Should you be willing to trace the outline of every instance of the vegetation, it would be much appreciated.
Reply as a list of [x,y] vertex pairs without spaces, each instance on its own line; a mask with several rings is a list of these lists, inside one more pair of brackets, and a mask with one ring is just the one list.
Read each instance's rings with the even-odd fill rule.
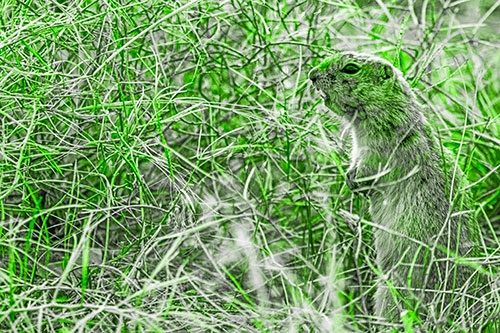
[[350,193],[344,180],[349,143],[336,118],[322,106],[306,75],[334,49],[348,49],[379,54],[399,67],[417,90],[420,99],[429,105],[428,116],[445,146],[457,153],[457,162],[467,175],[475,203],[475,212],[484,229],[485,264],[500,265],[500,233],[500,10],[499,1],[317,1],[208,0],[156,1],[5,1],[0,1],[0,134],[0,330],[18,332],[68,332],[72,331],[119,332],[205,332],[216,331],[261,332],[373,331],[387,327],[410,332],[420,325],[418,319],[406,315],[403,327],[373,316],[371,301],[377,276],[371,237],[373,228],[365,200]]

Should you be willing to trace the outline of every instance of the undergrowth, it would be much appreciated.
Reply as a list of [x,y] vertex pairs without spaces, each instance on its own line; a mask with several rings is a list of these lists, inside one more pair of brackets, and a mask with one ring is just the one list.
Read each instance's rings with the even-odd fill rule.
[[334,117],[323,106],[307,78],[308,71],[335,49],[356,50],[381,55],[401,69],[428,108],[427,115],[444,145],[459,155],[458,163],[468,176],[475,212],[483,228],[484,246],[491,255],[482,259],[498,267],[500,243],[500,99],[499,2],[489,1],[286,1],[233,0],[213,1],[16,1],[0,1],[0,219],[0,329],[16,332],[67,332],[71,331],[204,332],[217,331],[258,332],[366,332],[389,328],[412,331],[419,322],[411,318],[398,326],[373,316],[372,301],[376,277],[371,234],[373,228],[365,201],[349,192],[344,179],[350,142]]

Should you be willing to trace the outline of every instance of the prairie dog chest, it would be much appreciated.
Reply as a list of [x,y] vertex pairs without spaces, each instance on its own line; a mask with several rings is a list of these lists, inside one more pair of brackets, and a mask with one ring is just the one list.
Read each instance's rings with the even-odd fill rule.
[[359,145],[358,140],[355,133],[353,129],[349,129],[352,140],[352,144],[350,154],[350,164],[349,169],[354,169],[358,168],[361,162],[361,149]]
[[367,144],[362,142],[356,134],[355,129],[350,129],[351,136],[352,138],[352,142],[350,154],[350,164],[349,169],[357,169],[363,166],[366,166],[366,162],[370,161],[379,160],[380,154],[374,148]]

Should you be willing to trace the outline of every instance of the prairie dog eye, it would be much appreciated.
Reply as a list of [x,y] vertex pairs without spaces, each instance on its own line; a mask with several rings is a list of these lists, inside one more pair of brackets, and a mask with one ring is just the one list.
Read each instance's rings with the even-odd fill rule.
[[347,74],[353,74],[357,73],[360,69],[357,65],[352,63],[349,63],[345,65],[340,71]]

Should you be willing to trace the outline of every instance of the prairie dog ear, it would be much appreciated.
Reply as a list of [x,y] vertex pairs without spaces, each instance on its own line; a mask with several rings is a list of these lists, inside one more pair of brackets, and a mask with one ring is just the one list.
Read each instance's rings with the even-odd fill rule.
[[394,76],[394,72],[392,67],[388,64],[382,64],[381,74],[381,78],[384,80],[386,80],[391,78]]

